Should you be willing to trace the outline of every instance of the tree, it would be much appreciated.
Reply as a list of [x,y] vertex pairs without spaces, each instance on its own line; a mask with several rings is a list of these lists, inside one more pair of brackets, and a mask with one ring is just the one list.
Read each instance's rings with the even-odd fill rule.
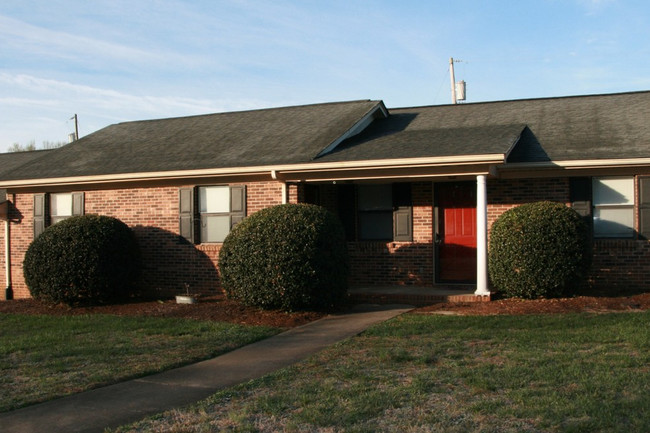
[[[27,145],[23,146],[19,143],[14,143],[8,148],[8,152],[16,152],[33,151],[38,149],[35,144],[35,140],[31,140]],[[61,147],[67,144],[66,142],[62,141],[57,142],[51,141],[43,141],[42,145],[39,149],[53,149]]]
[[32,151],[36,150],[35,141],[36,140],[31,140],[28,144],[23,147],[23,146],[18,143],[14,143],[8,148],[8,152],[15,152]]

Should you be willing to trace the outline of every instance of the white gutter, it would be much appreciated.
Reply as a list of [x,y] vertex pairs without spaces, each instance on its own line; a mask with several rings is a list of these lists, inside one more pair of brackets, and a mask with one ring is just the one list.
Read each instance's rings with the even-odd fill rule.
[[236,167],[190,170],[111,174],[90,176],[81,176],[2,181],[2,188],[22,188],[44,186],[97,184],[106,183],[185,179],[209,177],[242,176],[252,176],[269,177],[273,179],[281,179],[282,173],[305,173],[332,172],[348,170],[362,170],[408,168],[421,168],[443,166],[478,164],[498,164],[504,162],[504,154],[488,154],[480,155],[432,157],[332,162],[315,162],[299,164],[289,164],[268,166]]
[[650,158],[628,158],[624,159],[604,159],[582,160],[566,160],[542,162],[516,163],[508,163],[498,166],[499,169],[510,170],[519,170],[542,169],[556,168],[569,169],[594,168],[616,168],[627,167],[646,166],[650,165]]

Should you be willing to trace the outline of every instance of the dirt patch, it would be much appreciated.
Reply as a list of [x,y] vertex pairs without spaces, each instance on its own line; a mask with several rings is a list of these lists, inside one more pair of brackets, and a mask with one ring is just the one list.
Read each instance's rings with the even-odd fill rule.
[[247,307],[237,302],[226,299],[223,295],[206,298],[202,298],[197,304],[177,304],[175,300],[141,301],[135,301],[123,304],[86,307],[71,307],[64,305],[51,306],[32,299],[26,299],[7,301],[0,301],[0,313],[44,314],[53,315],[67,315],[110,314],[124,316],[139,316],[172,317],[225,322],[252,325],[259,325],[283,328],[291,328],[305,324],[323,317],[326,313],[312,312],[299,312],[291,313]]
[[643,311],[650,309],[650,292],[636,295],[620,297],[598,297],[582,296],[567,298],[529,300],[515,299],[502,299],[489,302],[437,304],[416,309],[414,313],[429,313],[475,315],[496,315],[503,314],[514,315],[537,314],[550,314],[580,312],[590,312]]

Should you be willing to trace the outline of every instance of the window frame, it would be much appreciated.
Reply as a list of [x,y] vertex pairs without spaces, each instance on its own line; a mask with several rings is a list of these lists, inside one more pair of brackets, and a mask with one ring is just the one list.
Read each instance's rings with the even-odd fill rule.
[[[634,239],[636,236],[636,207],[638,200],[636,190],[636,180],[635,176],[593,176],[591,183],[591,197],[592,225],[593,235],[595,239]],[[616,193],[625,198],[630,199],[623,202],[607,202],[599,203],[597,202],[599,186],[610,188]],[[612,210],[624,210],[630,222],[630,225],[621,224],[620,220],[604,219],[598,217],[602,211],[610,211]],[[611,184],[605,184],[606,180],[627,180],[631,182],[631,191],[624,191],[611,188]],[[629,233],[624,233],[620,231],[600,231],[597,229],[603,225],[598,221],[600,220],[614,224],[618,224],[625,227]]]
[[[73,210],[74,206],[72,193],[62,192],[64,193],[53,193],[49,194],[49,205],[50,225],[53,225],[72,216],[73,216]],[[63,198],[64,197],[69,201],[69,209],[66,210],[70,213],[64,213],[60,214],[56,212],[61,211],[60,206],[56,206],[55,210],[55,203],[58,203],[59,198]]]
[[[201,243],[222,243],[227,235],[233,227],[232,220],[232,194],[230,186],[226,185],[211,185],[207,186],[198,186],[198,209],[200,217],[201,239]],[[211,233],[209,220],[214,218],[227,219],[227,228],[226,233],[221,236],[216,236],[220,233]],[[220,197],[215,197],[220,200],[216,204],[217,208],[223,209],[227,203],[227,211],[219,210],[214,210],[208,211],[208,208],[215,204],[211,200],[215,198],[208,195],[210,190],[216,190],[227,191],[226,196]],[[223,204],[221,200],[227,201]]]

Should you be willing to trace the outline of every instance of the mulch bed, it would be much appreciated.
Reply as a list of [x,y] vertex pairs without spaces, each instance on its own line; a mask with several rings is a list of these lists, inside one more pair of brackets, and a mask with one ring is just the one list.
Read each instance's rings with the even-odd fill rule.
[[[262,325],[283,328],[291,328],[305,324],[323,317],[327,313],[313,312],[297,312],[291,313],[247,307],[221,296],[204,298],[197,304],[176,304],[174,300],[142,301],[134,301],[123,304],[72,308],[65,305],[50,306],[32,299],[27,299],[8,301],[0,301],[0,313],[44,314],[55,315],[73,315],[104,314],[186,318],[200,320],[208,320],[253,325]],[[631,296],[613,297],[598,297],[582,296],[569,298],[532,300],[506,299],[488,302],[466,303],[446,303],[417,308],[412,313],[420,314],[498,315],[547,314],[584,312],[644,311],[650,309],[650,292]]]
[[489,302],[437,304],[420,308],[414,311],[418,313],[431,313],[473,315],[497,315],[501,314],[514,315],[549,314],[584,312],[602,313],[607,312],[642,311],[650,309],[650,293],[644,293],[631,296],[611,297],[580,296],[568,298],[525,300],[515,298],[498,300]]
[[69,315],[110,314],[124,316],[172,317],[225,322],[251,325],[270,326],[282,328],[291,328],[305,324],[323,317],[325,313],[313,312],[300,312],[290,313],[272,310],[268,311],[245,306],[221,296],[216,296],[202,299],[196,304],[178,304],[173,300],[146,300],[134,301],[122,304],[85,307],[70,307],[66,305],[58,305],[52,306],[33,299],[24,299],[0,302],[0,313],[44,314],[53,315]]

